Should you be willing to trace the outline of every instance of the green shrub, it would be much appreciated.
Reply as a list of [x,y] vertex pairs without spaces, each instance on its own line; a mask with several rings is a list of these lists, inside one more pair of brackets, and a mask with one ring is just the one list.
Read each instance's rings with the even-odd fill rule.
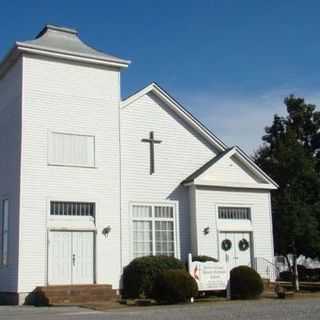
[[153,292],[153,296],[157,301],[170,303],[187,302],[191,297],[195,297],[198,293],[198,289],[196,281],[192,278],[188,272],[184,270],[165,270],[158,275],[155,281]]
[[259,297],[263,291],[264,287],[263,282],[260,276],[256,271],[249,267],[245,266],[240,266],[231,270],[230,275],[230,279],[231,299],[254,299]]
[[153,287],[155,280],[159,273],[165,270],[174,269],[178,269],[185,270],[184,264],[179,260],[173,257],[161,256],[148,256],[134,259],[129,265],[125,267],[123,275],[123,291],[122,293],[125,298],[139,298],[143,297],[148,298],[152,298]]
[[219,261],[215,258],[208,256],[204,255],[200,255],[198,256],[194,256],[192,257],[192,261],[206,262],[210,261],[214,262],[218,262]]

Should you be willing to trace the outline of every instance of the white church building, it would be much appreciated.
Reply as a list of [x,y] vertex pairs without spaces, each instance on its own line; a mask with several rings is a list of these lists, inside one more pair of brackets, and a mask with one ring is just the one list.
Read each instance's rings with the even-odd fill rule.
[[131,62],[95,50],[80,40],[77,30],[47,25],[34,40],[16,43],[0,64],[0,293],[21,303],[38,286],[90,284],[110,284],[115,289],[120,288],[123,268],[135,257],[150,255],[170,255],[186,261],[188,254],[211,256],[226,262],[229,268],[239,265],[255,266],[264,278],[270,277],[267,265],[272,262],[274,257],[270,192],[278,185],[256,165],[249,156],[238,147],[229,147],[209,130],[166,91],[154,82],[125,99],[121,98],[120,74]]

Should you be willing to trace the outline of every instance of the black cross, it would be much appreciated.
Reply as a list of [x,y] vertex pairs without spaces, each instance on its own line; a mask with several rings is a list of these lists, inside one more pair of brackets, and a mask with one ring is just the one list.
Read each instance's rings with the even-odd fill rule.
[[140,141],[150,143],[150,172],[151,176],[155,171],[154,156],[154,145],[156,144],[160,144],[162,141],[154,139],[154,133],[152,130],[149,134],[149,139],[143,139]]

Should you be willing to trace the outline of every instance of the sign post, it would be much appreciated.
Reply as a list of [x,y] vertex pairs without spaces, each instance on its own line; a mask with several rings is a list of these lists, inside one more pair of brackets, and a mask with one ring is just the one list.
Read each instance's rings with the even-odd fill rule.
[[225,263],[220,262],[216,262],[210,261],[206,262],[192,261],[192,257],[191,252],[188,257],[188,266],[190,275],[197,281],[199,291],[210,291],[227,290],[229,277],[227,271]]

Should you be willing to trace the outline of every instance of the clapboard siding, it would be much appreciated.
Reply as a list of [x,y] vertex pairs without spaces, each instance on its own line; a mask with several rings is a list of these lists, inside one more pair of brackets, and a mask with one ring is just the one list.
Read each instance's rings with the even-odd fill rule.
[[[198,246],[197,251],[198,254],[206,254],[215,257],[219,256],[218,249],[217,234],[218,230],[217,219],[217,205],[234,205],[247,206],[252,208],[252,224],[254,247],[254,257],[262,257],[273,262],[274,251],[273,246],[272,226],[270,204],[270,192],[262,190],[253,190],[217,188],[198,187],[196,190],[197,223],[196,237]],[[211,231],[208,235],[203,234],[203,229],[209,226]]]
[[[179,205],[180,245],[181,258],[185,259],[190,249],[190,208],[189,191],[187,187],[181,186],[181,182],[194,171],[215,156],[216,152],[203,141],[161,101],[151,93],[140,98],[121,110],[121,139],[122,173],[122,209],[123,265],[127,264],[132,258],[130,219],[130,202],[161,202],[169,200],[177,201]],[[154,131],[155,139],[163,141],[155,146],[155,174],[149,175],[149,144],[140,141],[144,138],[148,138],[150,131]]]
[[8,250],[8,266],[4,267],[0,267],[0,292],[17,292],[18,270],[18,257],[19,235],[19,194],[20,172],[20,156],[21,134],[21,94],[22,72],[22,63],[19,59],[0,80],[0,148],[1,152],[0,163],[0,213],[2,212],[1,203],[4,198],[8,198],[9,202],[9,227]]
[[203,174],[199,177],[202,179],[209,180],[215,182],[231,183],[244,184],[254,184],[261,183],[262,180],[256,176],[252,174],[252,172],[242,164],[233,156],[231,157],[226,157],[222,159],[210,168]]
[[[118,289],[120,274],[120,212],[119,157],[119,109],[120,97],[119,70],[105,67],[100,68],[82,64],[29,56],[24,56],[23,89],[23,139],[22,143],[21,224],[21,233],[19,287],[19,292],[30,292],[37,286],[47,285],[47,237],[49,200],[77,201],[96,202],[96,225],[97,229],[96,254],[97,283],[110,283]],[[95,168],[63,166],[48,166],[48,140],[50,132],[60,132],[95,136]],[[108,225],[112,225],[112,236],[105,238],[102,234],[102,229]],[[64,227],[72,227],[72,223],[66,222]]]

